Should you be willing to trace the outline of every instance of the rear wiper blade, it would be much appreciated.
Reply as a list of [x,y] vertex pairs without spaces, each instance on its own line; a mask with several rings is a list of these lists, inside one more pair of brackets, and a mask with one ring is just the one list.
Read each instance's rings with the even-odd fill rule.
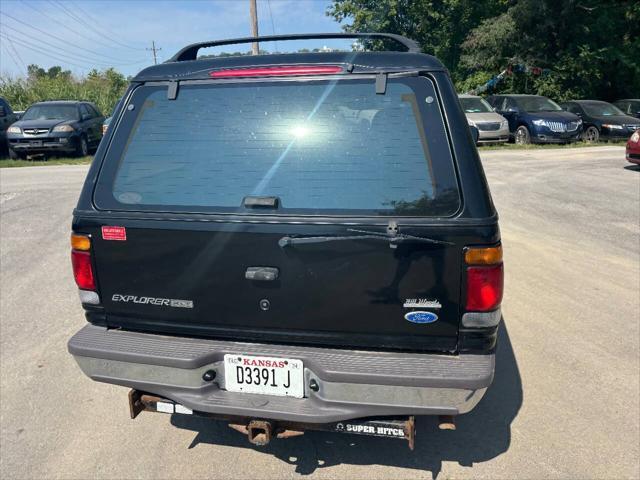
[[372,239],[375,240],[389,240],[389,239],[379,235],[350,235],[348,236],[326,236],[304,237],[295,237],[283,236],[278,242],[279,246],[284,248],[285,247],[293,245],[306,244],[314,244],[326,242],[339,241]]
[[339,241],[374,240],[380,240],[388,242],[391,248],[396,248],[398,244],[408,242],[419,242],[440,245],[453,245],[453,243],[429,238],[409,235],[398,233],[390,235],[384,233],[361,230],[353,229],[348,229],[349,232],[360,233],[362,235],[333,236],[297,237],[284,236],[278,242],[279,246],[283,248],[289,246],[303,244],[313,244],[326,242]]
[[356,233],[360,233],[370,235],[374,235],[392,241],[396,240],[400,242],[405,241],[410,241],[434,244],[443,245],[454,245],[454,243],[446,241],[433,239],[427,237],[415,236],[401,233],[387,234],[377,232],[373,232],[364,230],[352,229],[348,229],[348,231]]

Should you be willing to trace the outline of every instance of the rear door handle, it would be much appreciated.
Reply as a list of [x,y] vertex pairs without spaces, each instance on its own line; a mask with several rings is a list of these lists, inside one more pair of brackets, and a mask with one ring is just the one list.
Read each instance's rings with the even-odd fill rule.
[[248,267],[245,273],[245,278],[249,280],[260,281],[273,281],[277,280],[279,273],[279,269],[275,267]]

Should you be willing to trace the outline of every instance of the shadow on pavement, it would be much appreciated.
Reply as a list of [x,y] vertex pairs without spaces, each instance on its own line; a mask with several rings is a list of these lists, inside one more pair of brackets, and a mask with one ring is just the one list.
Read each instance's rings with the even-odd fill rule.
[[317,469],[340,464],[359,465],[381,465],[431,471],[434,479],[439,475],[443,461],[454,461],[463,466],[471,467],[474,463],[488,461],[507,451],[511,441],[511,424],[517,415],[523,400],[522,383],[513,349],[503,321],[499,331],[498,347],[494,382],[476,408],[469,413],[458,417],[456,431],[438,431],[435,417],[421,417],[417,418],[417,433],[415,449],[412,453],[404,441],[324,432],[307,432],[304,436],[274,441],[265,447],[257,447],[250,444],[243,435],[230,429],[225,423],[208,419],[183,415],[172,415],[171,422],[176,427],[197,432],[189,448],[193,448],[200,443],[239,447],[263,452],[296,467],[296,472],[304,475],[313,473]]
[[624,167],[625,170],[636,171],[636,172],[640,172],[640,165],[628,165]]

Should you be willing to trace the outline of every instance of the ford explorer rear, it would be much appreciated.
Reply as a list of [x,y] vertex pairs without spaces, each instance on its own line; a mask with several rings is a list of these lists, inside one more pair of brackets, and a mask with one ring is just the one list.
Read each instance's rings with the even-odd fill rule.
[[224,420],[258,444],[311,429],[404,438],[413,445],[414,415],[439,415],[441,428],[453,428],[455,416],[472,410],[491,383],[503,285],[502,252],[496,214],[468,125],[447,71],[434,57],[423,54],[412,40],[387,34],[320,34],[261,38],[265,41],[355,37],[365,45],[395,44],[400,50],[312,53],[197,58],[198,50],[212,46],[253,42],[253,38],[190,45],[164,64],[145,69],[133,79],[95,156],[73,217],[72,266],[88,322],[69,342],[69,348],[83,371],[94,380],[128,387],[132,418],[143,410],[204,416]]

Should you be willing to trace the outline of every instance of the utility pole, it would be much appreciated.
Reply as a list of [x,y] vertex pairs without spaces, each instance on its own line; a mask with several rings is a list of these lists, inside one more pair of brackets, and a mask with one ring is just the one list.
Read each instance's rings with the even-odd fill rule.
[[[257,9],[256,0],[250,0],[250,12],[252,32],[252,37],[258,37],[258,30]],[[258,42],[252,42],[252,55],[259,55],[259,46]]]
[[156,48],[155,43],[156,42],[152,40],[152,46],[153,47],[145,49],[148,51],[152,51],[153,53],[154,65],[158,64],[157,63],[157,52],[163,49],[159,48]]

